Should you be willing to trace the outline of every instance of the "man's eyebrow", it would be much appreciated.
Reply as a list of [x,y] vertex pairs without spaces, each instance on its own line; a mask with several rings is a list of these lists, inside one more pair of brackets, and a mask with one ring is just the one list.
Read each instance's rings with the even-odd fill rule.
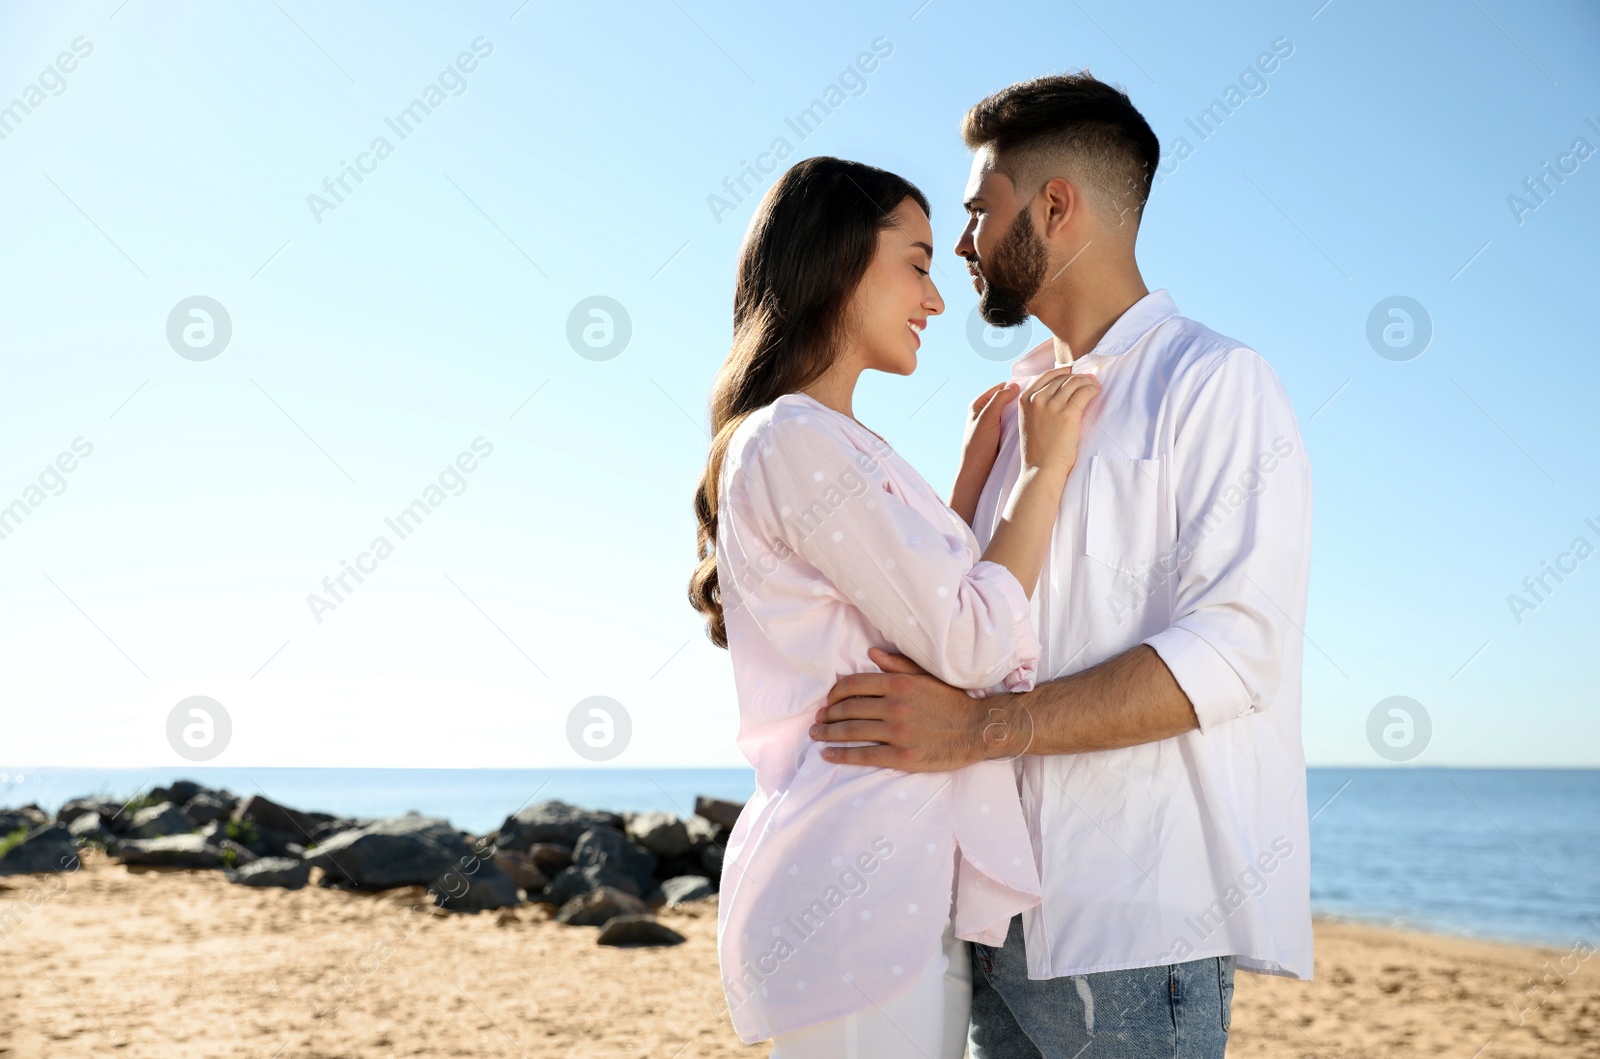
[[963,207],[969,211],[972,209],[974,205],[984,201],[982,194],[976,194],[963,201]]

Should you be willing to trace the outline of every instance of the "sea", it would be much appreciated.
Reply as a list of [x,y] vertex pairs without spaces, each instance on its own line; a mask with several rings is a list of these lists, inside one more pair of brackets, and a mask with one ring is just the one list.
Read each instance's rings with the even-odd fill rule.
[[[1327,917],[1483,938],[1571,946],[1581,941],[1600,947],[1600,770],[1536,769],[1313,768],[1308,771],[1313,911]],[[743,802],[754,788],[750,769],[591,769],[173,768],[86,769],[42,767],[0,769],[0,808],[35,802],[51,812],[67,799],[90,795],[128,798],[181,777],[246,796],[259,793],[287,806],[354,817],[380,817],[412,811],[447,818],[458,828],[475,834],[490,832],[526,804],[555,799],[596,810],[661,810],[688,816],[700,794]]]

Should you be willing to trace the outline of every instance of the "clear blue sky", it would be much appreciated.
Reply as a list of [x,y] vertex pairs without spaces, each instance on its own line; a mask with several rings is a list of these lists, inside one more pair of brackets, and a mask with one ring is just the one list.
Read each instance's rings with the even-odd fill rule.
[[[0,238],[0,505],[48,484],[0,544],[1,764],[176,764],[164,727],[176,701],[204,694],[226,704],[234,734],[218,765],[578,765],[564,727],[575,702],[604,694],[628,707],[634,735],[615,765],[738,765],[730,668],[682,597],[693,559],[692,489],[706,453],[704,398],[728,343],[733,259],[754,199],[717,210],[708,198],[784,136],[795,154],[836,154],[897,170],[925,189],[941,246],[955,243],[968,158],[956,130],[966,106],[1014,79],[1083,67],[1128,89],[1170,153],[1139,240],[1144,276],[1190,315],[1261,350],[1292,394],[1315,470],[1316,524],[1305,675],[1306,748],[1313,764],[1381,764],[1364,735],[1372,705],[1398,694],[1425,704],[1435,732],[1419,764],[1600,764],[1600,554],[1585,560],[1518,622],[1506,598],[1583,537],[1600,547],[1593,305],[1600,212],[1600,152],[1600,13],[1589,3],[1430,2],[1004,5],[1004,14],[955,3],[732,5],[685,0],[623,4],[325,5],[287,0],[221,4],[13,2],[0,11],[0,104],[22,100],[0,123],[0,188],[9,206]],[[949,309],[931,324],[914,377],[867,376],[855,410],[942,490],[951,482],[964,403],[1006,372],[965,337],[974,296],[950,253],[936,275]],[[1433,325],[1430,345],[1409,361],[1378,356],[1366,333],[1373,306],[1396,294],[1420,301]],[[566,335],[573,306],[596,294],[620,301],[633,324],[628,346],[609,360],[578,356]],[[173,307],[199,294],[225,306],[233,334],[212,360],[179,357],[166,336]],[[493,448],[409,538],[384,526],[481,437]],[[336,608],[314,619],[306,598],[383,533],[397,545]],[[330,207],[307,202],[347,162],[371,169]],[[839,105],[802,139],[787,122],[833,86]],[[402,138],[389,125],[433,84],[438,104]],[[1235,107],[1203,140],[1189,124],[1233,87]],[[1524,183],[1548,164],[1570,170],[1535,205]],[[93,450],[58,481],[45,470],[81,436]],[[877,40],[880,58],[865,75],[846,72]]]

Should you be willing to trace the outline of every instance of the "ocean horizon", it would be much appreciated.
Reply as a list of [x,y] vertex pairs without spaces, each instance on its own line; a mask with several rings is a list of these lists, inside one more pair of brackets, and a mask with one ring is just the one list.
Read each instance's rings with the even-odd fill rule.
[[[1320,915],[1390,926],[1488,939],[1570,946],[1579,939],[1600,941],[1600,769],[1386,768],[1308,768],[1313,910]],[[478,835],[495,830],[507,816],[534,802],[557,799],[591,809],[692,813],[698,794],[744,802],[753,790],[754,774],[749,768],[510,769],[202,767],[85,768],[27,766],[0,769],[0,809],[34,802],[51,813],[70,798],[94,795],[125,799],[184,778],[246,797],[257,793],[294,808],[353,817],[383,817],[412,811],[447,818],[455,827]]]

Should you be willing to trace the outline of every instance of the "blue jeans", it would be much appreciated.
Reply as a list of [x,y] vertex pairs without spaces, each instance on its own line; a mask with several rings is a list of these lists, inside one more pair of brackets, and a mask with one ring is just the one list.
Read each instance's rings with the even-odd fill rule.
[[1087,1059],[1223,1059],[1228,1038],[1235,960],[1231,955],[1176,964],[1037,980],[1028,979],[1020,915],[1013,918],[1003,948],[972,944],[973,977],[969,1042],[973,1059],[1074,1059],[1081,1054]]

